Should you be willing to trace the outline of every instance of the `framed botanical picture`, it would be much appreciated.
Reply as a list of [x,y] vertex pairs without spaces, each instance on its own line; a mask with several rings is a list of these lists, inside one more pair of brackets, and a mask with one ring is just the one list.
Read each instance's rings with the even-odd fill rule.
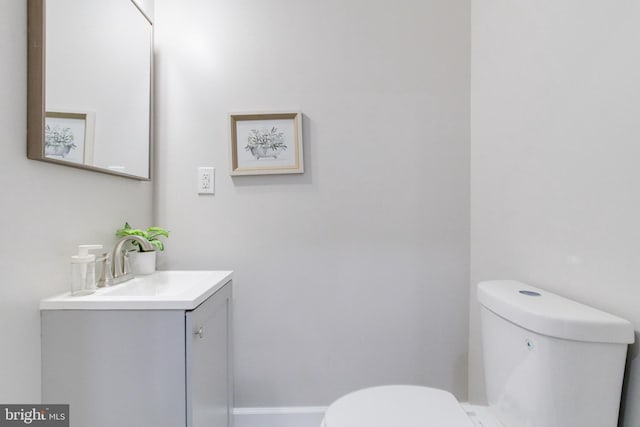
[[93,139],[94,113],[56,112],[48,111],[45,115],[45,132],[44,145],[45,157],[65,161],[82,164],[92,164],[93,150]]
[[230,135],[231,175],[291,174],[304,172],[303,163],[302,114],[298,112],[285,112],[281,113],[252,113],[230,114]]

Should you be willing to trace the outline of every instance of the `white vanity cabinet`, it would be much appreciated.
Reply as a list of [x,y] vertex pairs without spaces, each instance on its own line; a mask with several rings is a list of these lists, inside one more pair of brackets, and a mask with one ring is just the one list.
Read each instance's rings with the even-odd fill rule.
[[42,403],[70,404],[70,427],[230,427],[232,400],[231,355],[231,309],[232,283],[229,275],[228,280],[219,284],[205,300],[192,309],[162,308],[154,309],[147,305],[143,308],[93,309],[47,309],[48,304],[41,304],[42,334]]

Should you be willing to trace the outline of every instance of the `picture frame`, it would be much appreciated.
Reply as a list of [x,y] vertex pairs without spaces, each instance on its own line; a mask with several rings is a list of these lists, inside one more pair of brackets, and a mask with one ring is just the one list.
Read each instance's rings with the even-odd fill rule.
[[81,164],[93,164],[93,144],[95,120],[95,113],[89,112],[47,111],[45,117],[44,157],[51,159]]
[[296,174],[304,173],[303,158],[302,118],[302,112],[275,112],[271,113],[237,113],[229,114],[230,132],[230,152],[231,162],[230,175],[235,176],[247,175]]

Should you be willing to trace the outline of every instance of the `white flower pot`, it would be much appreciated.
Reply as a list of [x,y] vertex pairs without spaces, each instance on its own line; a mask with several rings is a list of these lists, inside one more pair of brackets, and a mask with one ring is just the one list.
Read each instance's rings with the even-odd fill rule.
[[279,147],[275,148],[267,147],[255,146],[257,147],[249,147],[249,150],[256,160],[258,160],[261,158],[270,158],[277,159],[279,155],[286,147]]
[[148,275],[154,273],[156,270],[156,256],[157,252],[155,251],[141,252],[133,251],[128,253],[128,258],[130,270],[133,275]]

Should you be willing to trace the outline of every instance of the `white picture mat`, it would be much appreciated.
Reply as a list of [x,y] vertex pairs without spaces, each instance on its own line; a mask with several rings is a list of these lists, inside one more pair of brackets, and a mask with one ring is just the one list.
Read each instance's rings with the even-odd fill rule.
[[[295,119],[276,119],[272,120],[239,120],[236,122],[237,142],[237,156],[239,168],[271,168],[296,167],[296,128]],[[270,157],[257,159],[246,148],[253,129],[263,129],[270,130],[274,127],[284,133],[284,144],[288,147],[280,153],[276,159]]]
[[72,118],[46,117],[45,123],[52,128],[56,128],[63,129],[68,128],[73,136],[73,142],[76,146],[75,148],[71,149],[66,156],[50,155],[45,156],[49,158],[67,161],[82,164],[84,163],[84,157],[86,133],[86,119]]

